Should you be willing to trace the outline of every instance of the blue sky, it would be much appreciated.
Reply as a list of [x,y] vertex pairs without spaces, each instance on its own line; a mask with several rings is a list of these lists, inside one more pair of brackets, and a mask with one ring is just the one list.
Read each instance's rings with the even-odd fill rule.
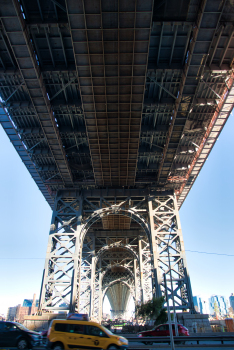
[[[233,199],[234,195],[233,183],[234,163],[233,159],[234,143],[233,131],[234,127],[234,115],[231,115],[222,133],[180,211],[181,222],[187,256],[187,261],[194,295],[201,295],[206,298],[213,294],[218,294],[228,296],[234,291],[234,277],[233,270],[234,256],[193,253],[188,250],[234,255],[234,230],[232,224],[234,213]],[[2,128],[0,126],[0,160],[1,164],[0,181],[1,204],[0,217],[1,226],[0,267],[1,282],[0,295],[0,314],[6,313],[8,307],[22,303],[24,298],[32,298],[34,292],[39,296],[42,274],[47,245],[49,228],[52,212],[9,140]]]

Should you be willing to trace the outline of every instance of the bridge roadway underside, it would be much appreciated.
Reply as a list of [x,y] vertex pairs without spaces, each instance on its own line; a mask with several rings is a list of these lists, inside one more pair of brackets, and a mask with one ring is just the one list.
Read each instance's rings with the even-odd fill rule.
[[[144,0],[60,0],[56,1],[26,0],[0,0],[0,122],[25,165],[53,210],[53,215],[41,294],[41,306],[44,310],[69,309],[86,311],[99,319],[104,295],[108,295],[114,314],[124,313],[131,296],[136,302],[147,300],[153,295],[161,295],[167,289],[171,299],[175,296],[177,309],[193,309],[191,292],[177,207],[180,208],[214,145],[234,106],[233,70],[234,48],[234,7],[231,0],[168,0],[162,1]],[[161,278],[164,271],[173,284],[165,286]]]

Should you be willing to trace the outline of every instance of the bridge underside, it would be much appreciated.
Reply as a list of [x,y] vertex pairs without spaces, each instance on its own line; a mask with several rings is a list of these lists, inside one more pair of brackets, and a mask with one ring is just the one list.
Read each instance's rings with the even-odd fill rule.
[[44,2],[40,0],[1,0],[0,69],[0,92],[1,100],[0,121],[22,160],[52,208],[58,190],[66,188],[80,189],[111,188],[146,188],[158,191],[174,190],[180,208],[217,139],[233,107],[233,67],[234,49],[233,26],[234,10],[231,0],[154,1],[150,0],[115,1],[101,0],[64,0]]
[[[217,139],[234,106],[233,68],[234,56],[234,7],[231,0],[168,0],[162,1],[144,0],[50,0],[1,0],[0,29],[0,122],[25,165],[53,210],[52,220],[40,302],[43,311],[78,310],[101,320],[103,297],[108,296],[114,313],[119,314],[126,311],[130,296],[140,302],[165,293],[165,287],[178,310],[193,309],[191,291],[178,212]],[[164,286],[163,273],[167,276],[170,285]]]

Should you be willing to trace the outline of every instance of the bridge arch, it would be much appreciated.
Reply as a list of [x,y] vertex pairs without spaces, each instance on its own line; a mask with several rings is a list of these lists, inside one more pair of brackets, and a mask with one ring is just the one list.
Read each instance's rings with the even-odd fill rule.
[[131,286],[125,281],[121,279],[117,279],[115,280],[110,283],[109,284],[103,291],[102,298],[103,301],[108,289],[112,287],[114,284],[121,283],[126,285],[129,289],[130,293],[134,300],[135,302],[135,296]]
[[113,204],[113,205],[107,208],[98,209],[96,210],[83,222],[81,230],[80,237],[81,243],[83,243],[83,241],[90,227],[96,222],[109,215],[115,215],[115,214],[129,217],[139,224],[143,229],[150,243],[150,226],[146,219],[132,208],[130,208],[126,209],[119,206],[120,205]]
[[113,265],[107,265],[109,266],[105,267],[106,269],[102,274],[102,280],[103,280],[106,274],[111,268],[115,267],[119,267],[124,269],[127,270],[132,277],[134,281],[134,275],[130,268],[127,267],[119,264],[115,264]]
[[139,256],[137,254],[130,246],[122,244],[123,243],[115,242],[117,243],[113,243],[107,246],[105,246],[99,250],[96,256],[95,260],[95,264],[97,264],[98,261],[102,256],[105,252],[113,248],[121,248],[128,251],[133,257],[139,261]]
[[[132,286],[129,282],[131,281],[127,281],[122,278],[118,278],[109,283],[108,284],[104,289],[102,293],[102,304],[103,306],[105,296],[109,300],[111,308],[114,313],[113,317],[124,317],[128,311],[128,306],[131,299],[132,299],[135,304],[136,301],[133,284]],[[124,293],[125,298],[120,300],[116,297],[121,289]],[[123,285],[119,288],[118,285]]]

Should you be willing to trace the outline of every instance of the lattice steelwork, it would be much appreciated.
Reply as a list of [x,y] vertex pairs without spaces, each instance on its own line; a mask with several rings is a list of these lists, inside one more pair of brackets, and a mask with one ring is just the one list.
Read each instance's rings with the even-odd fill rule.
[[[89,191],[75,192],[61,191],[57,198],[57,204],[54,211],[49,240],[41,298],[41,310],[57,310],[61,307],[68,310],[75,310],[83,313],[87,313],[92,317],[100,320],[102,316],[102,306],[105,295],[109,296],[114,315],[124,314],[131,294],[136,303],[149,300],[154,295],[161,296],[164,292],[165,285],[162,280],[162,271],[171,278],[171,284],[167,287],[170,299],[173,295],[177,310],[193,309],[191,288],[188,274],[180,224],[175,196],[171,195],[158,197],[156,193],[149,193],[141,196],[134,190],[125,191],[114,197],[106,191],[95,191],[91,197]],[[103,219],[114,215],[127,217],[131,220],[130,230],[120,226],[118,230],[108,230],[103,228]],[[118,294],[120,290],[125,290],[124,294]]]
[[81,284],[76,281],[80,267],[81,258],[80,253],[80,229],[82,210],[82,203],[81,198],[70,198],[64,198],[58,195],[55,205],[53,213],[50,231],[43,278],[40,300],[43,310],[53,310],[53,311],[65,309],[73,309],[77,303],[75,296],[79,292],[75,289]]
[[175,196],[170,196],[166,197],[153,197],[149,199],[149,211],[151,230],[151,235],[153,251],[154,267],[154,280],[155,294],[158,296],[165,295],[165,287],[163,279],[163,273],[166,273],[167,283],[168,297],[175,305],[175,309],[194,309],[192,294],[186,261],[185,251],[176,199]]
[[152,271],[150,267],[151,265],[151,259],[152,257],[150,247],[150,243],[147,236],[142,236],[138,237],[139,259],[139,268],[137,271],[137,277],[139,272],[139,280],[141,288],[141,293],[139,299],[135,301],[138,302],[136,301],[142,302],[140,301],[145,302],[148,300],[152,299],[153,294],[152,293]]

